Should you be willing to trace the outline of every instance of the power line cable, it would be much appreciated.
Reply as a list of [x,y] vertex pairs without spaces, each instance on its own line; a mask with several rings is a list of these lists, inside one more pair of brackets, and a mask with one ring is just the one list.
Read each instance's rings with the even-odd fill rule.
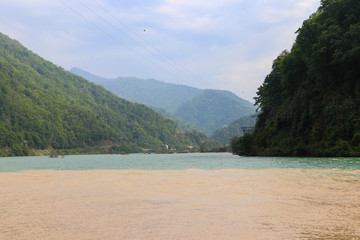
[[[131,37],[116,26],[105,19],[98,14],[85,4],[79,0],[75,0],[81,4],[90,11],[96,16],[111,26],[122,34],[130,40],[136,43],[137,44],[146,51],[150,53],[150,54],[154,54],[161,58],[165,58],[167,60],[167,64],[171,66],[174,70],[181,72],[186,75],[191,76],[191,78],[197,78],[202,81],[202,79],[198,77],[194,74],[183,67],[181,66],[169,57],[168,57],[160,52],[159,50],[154,47],[147,41],[139,35],[131,30],[131,29],[120,21],[109,11],[100,5],[96,0],[92,1],[94,2],[117,22],[143,41],[153,49],[148,48],[138,41]],[[180,79],[182,79],[186,82],[191,85],[192,83],[188,81],[183,78]]]
[[[158,64],[151,59],[145,56],[144,56],[140,53],[122,42],[117,38],[110,33],[105,30],[97,24],[89,20],[89,19],[69,5],[62,0],[59,0],[61,3],[74,12],[86,21],[90,23],[96,27],[99,30],[111,38],[115,41],[119,43],[143,59],[154,65],[171,75],[175,77],[184,81],[186,81],[186,80],[174,73],[168,70],[162,66]],[[80,2],[84,6],[94,14],[98,17],[100,18],[107,23],[116,28],[117,27],[105,20],[97,14],[92,10]],[[124,35],[128,37],[129,38],[126,34],[122,33]],[[76,0],[77,1],[79,2],[80,1]]]
[[184,73],[189,75],[198,80],[202,81],[203,79],[181,65],[165,54],[163,53],[157,48],[150,43],[140,35],[135,32],[130,28],[126,25],[124,24],[108,10],[101,5],[97,0],[93,0],[94,4],[95,3],[104,11],[110,16],[118,23],[140,39],[145,43],[152,48],[153,53],[170,62],[171,65],[179,70]]
[[[176,78],[180,79],[184,82],[192,83],[189,82],[181,76],[180,76],[173,72],[168,70],[151,59],[145,56],[134,49],[130,47],[121,41],[110,33],[105,30],[99,25],[94,22],[90,21],[89,19],[69,5],[62,0],[58,0],[71,10],[77,14],[81,17],[86,21],[90,23],[100,30],[102,32],[107,35],[114,40],[124,46],[131,51],[140,57],[144,59]],[[78,0],[75,0],[79,3],[97,17],[101,19],[101,20],[114,28],[127,38],[132,41],[135,42],[147,51],[149,51],[148,49],[138,42],[119,29],[119,28],[102,17],[82,2]]]

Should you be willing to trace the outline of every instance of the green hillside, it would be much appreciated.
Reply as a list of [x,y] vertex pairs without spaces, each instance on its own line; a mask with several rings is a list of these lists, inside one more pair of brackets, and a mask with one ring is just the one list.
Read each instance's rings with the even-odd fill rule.
[[258,90],[256,101],[261,110],[254,133],[241,139],[236,146],[235,152],[239,154],[310,156],[360,156],[360,0],[322,0],[319,9],[308,20],[304,21],[302,26],[297,32],[297,38],[290,52],[284,51],[274,60],[271,73],[266,77],[264,82]]
[[196,126],[189,122],[188,122],[181,118],[176,116],[177,115],[172,114],[161,108],[151,107],[149,107],[166,118],[171,120],[172,121],[176,123],[178,128],[184,131],[193,130],[197,130]]
[[228,91],[212,90],[206,90],[200,95],[181,105],[178,109],[175,114],[187,121],[192,123],[208,135],[210,135],[217,130],[244,116],[250,115],[256,111],[252,104],[238,97],[234,94]]
[[257,117],[254,113],[253,115],[242,117],[240,119],[236,120],[229,125],[215,131],[211,137],[213,139],[221,142],[227,144],[229,144],[231,139],[234,137],[239,137],[243,136],[243,132],[242,127],[254,127],[256,122]]
[[[191,126],[195,126],[199,130],[203,131],[210,136],[213,132],[222,127],[229,124],[235,120],[255,112],[254,105],[240,98],[230,91],[214,90],[204,90],[181,85],[166,83],[150,79],[146,80],[134,78],[124,78],[110,79],[102,78],[77,68],[74,68],[70,70],[76,74],[103,86],[117,95],[130,101],[141,103],[152,107],[165,109],[166,111],[157,111],[164,116],[176,121],[179,125],[185,129],[192,128]],[[170,116],[166,112],[172,113],[176,117]]]
[[83,78],[68,72],[35,54],[28,50],[19,43],[0,33],[0,155],[24,155],[33,154],[35,149],[52,149],[72,150],[77,148],[81,151],[114,152],[124,151],[129,152],[148,150],[157,151],[165,151],[167,145],[178,150],[186,150],[190,143],[199,148],[199,144],[192,137],[192,133],[185,133],[176,129],[176,124],[143,105],[133,103],[119,98],[102,87],[89,82]]
[[90,81],[103,86],[118,96],[133,102],[145,104],[145,105],[164,109],[170,113],[174,113],[179,106],[190,99],[201,94],[203,90],[183,85],[171,84],[151,79],[142,79],[131,77],[121,77],[114,79],[109,79],[100,77],[77,68],[73,68],[69,71],[80,76],[81,76]]

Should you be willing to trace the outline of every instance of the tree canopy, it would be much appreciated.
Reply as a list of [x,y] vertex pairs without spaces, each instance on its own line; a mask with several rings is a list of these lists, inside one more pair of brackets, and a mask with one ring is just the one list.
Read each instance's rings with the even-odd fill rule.
[[[255,99],[260,111],[255,130],[251,136],[238,140],[238,145],[247,146],[247,148],[238,148],[236,152],[242,154],[314,156],[360,156],[360,2],[356,0],[322,0],[318,10],[303,22],[302,26],[297,32],[297,38],[290,51],[284,51],[274,60],[271,71],[259,88]],[[244,145],[244,141],[252,142],[251,145]]]

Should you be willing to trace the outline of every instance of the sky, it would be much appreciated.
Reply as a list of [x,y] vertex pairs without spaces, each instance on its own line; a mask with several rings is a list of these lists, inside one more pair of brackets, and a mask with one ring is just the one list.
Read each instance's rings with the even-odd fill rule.
[[295,32],[302,24],[320,6],[320,0],[143,0],[0,0],[0,32],[18,41],[29,49],[57,65],[69,70],[74,66],[89,72],[106,78],[133,77],[148,79],[156,79],[164,82],[182,84],[204,89],[213,89],[230,90],[242,98],[253,103],[258,88],[270,72],[273,60],[285,49],[290,49],[296,38]]

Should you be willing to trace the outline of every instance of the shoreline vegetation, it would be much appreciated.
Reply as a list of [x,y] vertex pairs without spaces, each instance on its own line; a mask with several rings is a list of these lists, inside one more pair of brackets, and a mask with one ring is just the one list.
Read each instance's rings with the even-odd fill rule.
[[[51,148],[41,149],[34,149],[26,148],[25,150],[21,149],[22,152],[15,152],[10,148],[0,148],[0,157],[6,157],[29,156],[48,156],[52,158],[61,157],[68,155],[85,155],[108,154],[114,154],[125,155],[134,153],[155,154],[163,154],[186,153],[204,153],[219,152],[231,152],[230,146],[226,146],[213,148],[204,148],[192,150],[183,150],[179,151],[173,150],[161,151],[157,151],[150,149],[143,149],[140,151],[126,151],[119,149],[117,149],[112,146],[88,146],[90,147],[71,149],[55,149]],[[19,147],[15,151],[20,151]]]

